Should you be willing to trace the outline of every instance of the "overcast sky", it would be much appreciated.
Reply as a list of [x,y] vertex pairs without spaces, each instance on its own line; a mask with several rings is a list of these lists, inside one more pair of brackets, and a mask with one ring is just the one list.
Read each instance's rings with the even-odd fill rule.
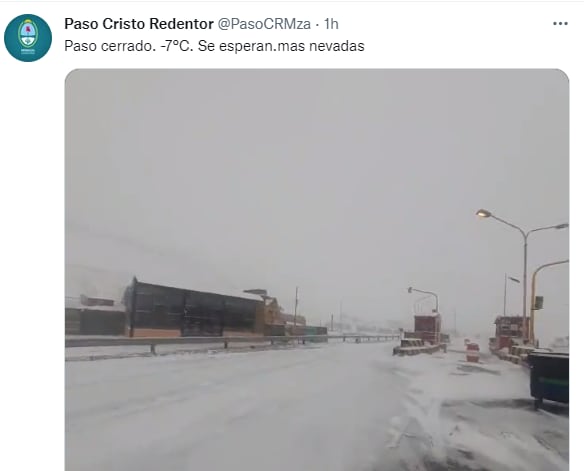
[[[459,329],[491,333],[494,317],[502,311],[505,272],[522,277],[522,239],[519,233],[492,219],[479,220],[474,213],[482,207],[526,229],[569,221],[568,80],[560,71],[220,70],[74,71],[66,81],[66,217],[67,295],[88,287],[74,278],[83,271],[94,274],[94,287],[136,275],[146,281],[231,293],[248,288],[265,288],[292,312],[295,286],[300,286],[300,312],[317,322],[338,314],[341,300],[345,313],[371,320],[410,319],[417,296],[407,294],[407,286],[438,292],[445,325],[451,328],[455,309]],[[539,277],[540,294],[545,295],[545,309],[539,312],[538,336],[544,339],[568,333],[568,265],[545,270]],[[543,263],[568,258],[568,230],[538,232],[530,238],[529,271]],[[521,313],[521,286],[508,286],[508,313]]]

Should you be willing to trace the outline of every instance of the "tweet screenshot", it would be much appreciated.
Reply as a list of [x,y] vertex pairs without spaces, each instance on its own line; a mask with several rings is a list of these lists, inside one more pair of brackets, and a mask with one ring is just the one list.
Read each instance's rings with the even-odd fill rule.
[[[2,253],[3,336],[1,361],[4,438],[0,462],[1,470],[136,471],[561,471],[584,469],[581,451],[570,447],[570,398],[583,395],[578,368],[570,383],[570,336],[578,358],[582,304],[577,245],[570,248],[571,233],[579,241],[584,117],[584,2],[414,1],[0,1],[0,23],[4,33],[0,54]],[[576,402],[576,421],[584,420]]]

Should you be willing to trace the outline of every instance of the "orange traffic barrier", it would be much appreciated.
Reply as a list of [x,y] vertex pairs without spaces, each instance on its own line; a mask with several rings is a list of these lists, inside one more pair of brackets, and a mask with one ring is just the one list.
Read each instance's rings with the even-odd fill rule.
[[478,344],[474,343],[468,343],[467,345],[466,358],[467,362],[478,362],[479,360],[479,348]]

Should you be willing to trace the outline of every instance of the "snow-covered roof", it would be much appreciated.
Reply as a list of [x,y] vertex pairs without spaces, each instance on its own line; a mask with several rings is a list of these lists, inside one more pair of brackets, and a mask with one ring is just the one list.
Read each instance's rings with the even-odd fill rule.
[[[261,296],[248,293],[245,293],[243,289],[231,289],[227,288],[221,289],[214,289],[210,287],[198,286],[193,286],[189,287],[172,285],[174,286],[163,285],[157,285],[180,290],[193,291],[232,297],[243,299],[258,301],[263,301]],[[138,280],[140,281],[149,284],[149,282],[145,280]]]
[[76,300],[70,298],[66,298],[65,303],[65,309],[75,309],[96,311],[113,312],[125,311],[125,306],[122,304],[116,304],[113,306],[91,306],[83,305],[79,300],[75,301]]

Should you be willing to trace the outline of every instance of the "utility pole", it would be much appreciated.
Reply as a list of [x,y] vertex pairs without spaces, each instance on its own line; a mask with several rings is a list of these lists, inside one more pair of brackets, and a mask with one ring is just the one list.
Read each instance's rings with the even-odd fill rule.
[[334,316],[335,315],[331,314],[331,326],[330,330],[333,331],[334,329],[333,330],[334,324]]
[[506,317],[507,291],[507,273],[505,273],[505,277],[504,294],[504,302],[503,317]]
[[454,333],[456,337],[458,335],[457,330],[457,313],[455,308],[454,311]]
[[343,304],[341,300],[340,305],[340,309],[339,313],[340,317],[340,324],[339,329],[340,327],[341,331],[342,334],[344,329],[343,324]]
[[293,323],[294,327],[293,326],[294,335],[296,335],[296,319],[297,315],[298,297],[298,287],[296,287],[295,296],[294,315],[294,319]]

